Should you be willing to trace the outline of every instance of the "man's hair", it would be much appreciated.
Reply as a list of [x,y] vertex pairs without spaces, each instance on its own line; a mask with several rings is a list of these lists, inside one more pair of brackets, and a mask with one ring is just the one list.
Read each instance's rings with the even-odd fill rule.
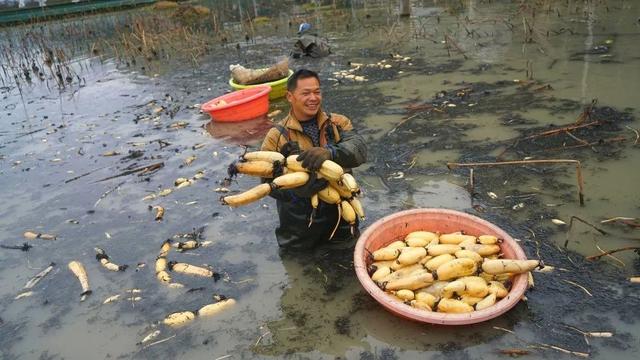
[[317,73],[313,71],[306,69],[300,69],[296,71],[295,71],[288,80],[287,83],[287,90],[291,92],[295,91],[297,87],[297,83],[299,79],[303,79],[313,77],[317,79],[320,84],[320,79]]

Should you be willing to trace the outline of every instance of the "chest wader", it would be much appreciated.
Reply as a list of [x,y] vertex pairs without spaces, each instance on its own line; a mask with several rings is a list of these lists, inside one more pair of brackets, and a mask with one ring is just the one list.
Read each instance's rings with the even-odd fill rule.
[[[297,197],[289,190],[288,201],[277,199],[277,208],[280,224],[275,232],[278,243],[282,247],[304,249],[327,245],[350,246],[354,237],[351,233],[351,228],[349,224],[339,217],[337,205],[320,201],[313,218],[313,222],[309,223],[312,209],[310,198]],[[327,120],[329,125],[324,128],[326,143],[335,144],[336,133],[339,138],[339,131],[331,121],[330,112]],[[274,126],[290,145],[287,150],[296,149],[300,152],[299,143],[291,141],[289,129],[279,124]],[[334,236],[329,240],[330,236],[338,221],[340,222]],[[356,221],[355,237],[359,236],[358,225]],[[288,155],[295,154],[292,150]],[[278,151],[284,150],[278,147]],[[277,144],[281,143],[278,138]]]

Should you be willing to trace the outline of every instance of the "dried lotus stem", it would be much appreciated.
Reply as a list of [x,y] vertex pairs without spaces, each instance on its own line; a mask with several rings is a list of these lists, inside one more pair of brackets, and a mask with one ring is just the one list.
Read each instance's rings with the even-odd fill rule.
[[584,206],[584,187],[580,161],[571,159],[541,159],[539,160],[523,160],[515,161],[493,162],[471,163],[447,163],[447,167],[450,169],[454,169],[460,167],[489,167],[511,165],[521,165],[552,164],[557,164],[568,163],[576,165],[576,171],[579,194],[579,201],[581,206]]

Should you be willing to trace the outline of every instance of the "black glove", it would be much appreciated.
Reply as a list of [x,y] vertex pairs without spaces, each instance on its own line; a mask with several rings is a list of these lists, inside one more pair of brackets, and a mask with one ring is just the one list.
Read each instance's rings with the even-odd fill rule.
[[328,185],[328,181],[324,179],[317,179],[317,174],[313,172],[309,174],[309,180],[303,185],[299,187],[290,190],[298,197],[307,198],[311,197],[319,191],[327,187]]
[[302,166],[307,169],[311,171],[316,171],[321,168],[323,161],[331,159],[331,152],[329,149],[321,147],[313,147],[303,152],[297,157],[296,161],[302,162]]
[[290,141],[286,143],[281,147],[279,152],[285,156],[285,158],[291,155],[296,154],[300,154],[301,150],[299,146],[299,143],[294,141]]

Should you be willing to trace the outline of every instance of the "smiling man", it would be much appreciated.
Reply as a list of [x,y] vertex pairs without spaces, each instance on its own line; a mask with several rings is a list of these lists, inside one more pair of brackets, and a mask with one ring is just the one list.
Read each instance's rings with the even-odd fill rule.
[[[312,208],[310,198],[328,185],[326,180],[316,178],[315,173],[325,160],[332,160],[342,166],[346,171],[358,166],[366,161],[367,151],[364,139],[355,133],[350,120],[342,115],[322,111],[322,95],[318,73],[301,68],[288,79],[286,97],[291,107],[289,115],[268,132],[262,145],[262,150],[282,152],[285,156],[299,154],[298,159],[304,167],[310,170],[310,180],[303,186],[289,190],[274,190],[270,195],[276,199],[280,223],[276,231],[276,237],[280,246],[291,248],[309,248],[329,242],[351,245],[358,233],[356,224],[355,236],[351,234],[350,225],[340,218],[336,204],[327,204],[321,201],[311,220]],[[337,223],[339,227],[333,237],[329,239]]]

